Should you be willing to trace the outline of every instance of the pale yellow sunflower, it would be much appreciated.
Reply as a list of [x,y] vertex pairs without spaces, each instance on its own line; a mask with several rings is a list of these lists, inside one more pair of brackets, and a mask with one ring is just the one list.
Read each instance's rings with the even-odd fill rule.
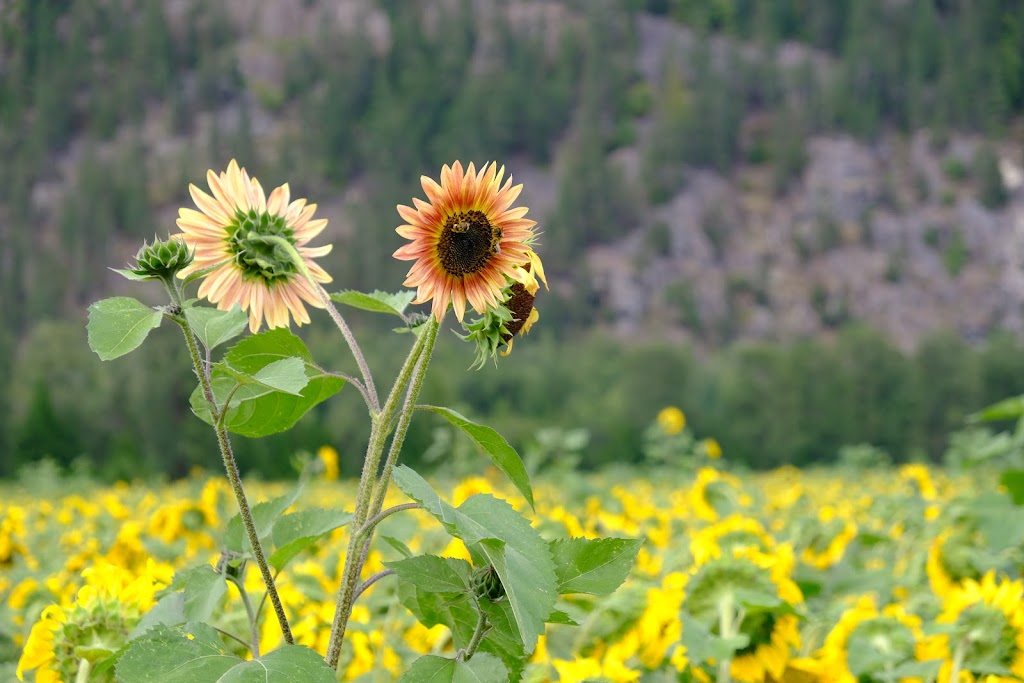
[[395,230],[411,242],[394,251],[394,258],[413,262],[404,285],[418,287],[416,303],[431,301],[433,314],[440,321],[451,303],[459,322],[463,320],[467,302],[480,314],[503,303],[503,292],[510,282],[523,282],[528,263],[545,283],[543,270],[536,271],[537,260],[532,249],[535,222],[524,218],[528,211],[526,207],[509,208],[520,193],[523,185],[512,186],[511,176],[502,184],[505,169],[492,162],[477,172],[472,162],[465,171],[458,160],[451,167],[444,165],[441,174],[441,185],[426,176],[421,176],[421,184],[429,202],[413,198],[415,209],[401,204],[396,208],[406,223]]
[[316,282],[327,283],[333,279],[312,259],[328,254],[333,246],[306,247],[327,225],[327,219],[313,219],[317,204],[308,204],[304,198],[291,201],[289,184],[277,187],[267,197],[259,182],[232,160],[225,172],[208,171],[207,178],[212,196],[191,183],[190,193],[199,210],[180,208],[177,223],[182,232],[178,237],[194,250],[195,257],[191,265],[179,272],[180,278],[214,267],[204,278],[197,294],[226,311],[236,304],[249,313],[251,332],[258,331],[265,316],[268,328],[287,327],[292,317],[298,325],[310,322],[304,303],[323,308],[320,296],[275,238],[283,238],[297,251]]

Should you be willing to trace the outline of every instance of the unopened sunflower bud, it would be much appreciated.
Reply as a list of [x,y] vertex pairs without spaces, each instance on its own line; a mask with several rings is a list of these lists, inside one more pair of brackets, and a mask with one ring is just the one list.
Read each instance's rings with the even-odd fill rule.
[[486,600],[493,602],[498,601],[506,595],[505,589],[493,565],[488,565],[475,571],[471,579],[471,586],[475,596],[479,599]]
[[136,255],[137,267],[128,269],[136,275],[153,279],[165,279],[173,276],[179,271],[191,264],[194,256],[192,250],[181,240],[171,238],[165,241],[156,239],[152,245],[144,243]]

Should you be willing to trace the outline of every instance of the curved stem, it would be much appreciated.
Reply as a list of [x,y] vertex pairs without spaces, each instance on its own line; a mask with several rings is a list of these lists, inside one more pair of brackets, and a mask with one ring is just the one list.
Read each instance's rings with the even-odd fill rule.
[[[251,643],[247,643],[246,641],[234,634],[219,627],[213,626],[214,630],[226,637],[230,638],[234,640],[246,648],[251,650]],[[259,655],[254,655],[254,657]]]
[[250,638],[251,642],[248,645],[254,658],[260,657],[259,638],[257,616],[248,593],[240,579],[232,575],[227,575],[227,578],[235,585],[238,590],[247,613],[250,626]]
[[331,300],[329,295],[319,282],[315,280],[304,260],[291,242],[281,237],[268,237],[266,241],[273,242],[287,252],[293,264],[314,290],[323,305],[343,336],[361,372],[364,386],[366,390],[365,397],[373,414],[380,412],[379,399],[369,367],[355,338],[347,324]]
[[372,518],[366,521],[363,526],[356,532],[360,535],[368,533],[378,524],[384,519],[391,515],[405,510],[421,508],[423,507],[420,503],[411,502],[397,505],[382,511],[377,514]]
[[[285,643],[292,645],[294,641],[287,618],[262,548],[242,484],[239,472],[228,434],[223,424],[223,413],[216,422],[215,430],[224,466],[238,505],[240,517],[253,550],[254,557],[260,569],[269,596],[274,607]],[[184,333],[193,364],[212,414],[217,416],[218,410],[209,375],[204,369],[195,339],[187,320],[181,318],[177,320]]]
[[322,303],[348,344],[363,377],[363,381],[370,406],[375,413],[380,411],[378,394],[368,365],[349,327],[331,300],[329,295],[324,288],[308,276],[310,283],[314,285]]
[[354,597],[358,598],[362,593],[379,580],[395,573],[392,569],[385,569],[369,577],[358,586],[355,591]]
[[[400,399],[412,385],[416,385],[416,395],[422,383],[422,374],[426,369],[426,365],[420,362],[428,348],[432,351],[440,322],[431,316],[426,328],[416,340],[382,409],[373,418],[369,443],[357,495],[356,508],[345,562],[336,602],[336,609],[326,659],[329,666],[337,668],[344,636],[355,598],[355,591],[362,566],[360,545],[364,540],[363,526],[380,511],[380,505],[375,508],[369,504],[378,482],[386,489],[387,480],[376,477],[392,420]],[[404,407],[405,412],[410,413],[415,403],[415,395],[411,400],[407,397]],[[390,470],[386,466],[385,475],[390,478]]]
[[460,661],[468,661],[476,652],[482,642],[484,637],[489,630],[487,617],[484,611],[478,607],[478,620],[471,639],[466,648],[458,653],[457,658]]

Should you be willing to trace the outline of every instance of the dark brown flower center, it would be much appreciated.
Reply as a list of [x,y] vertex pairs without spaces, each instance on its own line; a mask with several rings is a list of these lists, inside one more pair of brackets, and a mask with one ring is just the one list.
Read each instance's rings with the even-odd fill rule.
[[506,323],[505,327],[508,331],[508,335],[502,335],[502,341],[506,342],[521,330],[532,312],[535,298],[522,283],[516,282],[511,286],[511,295],[504,305],[512,314],[514,319]]
[[477,273],[486,266],[492,255],[500,253],[501,228],[492,225],[485,214],[477,210],[455,213],[446,219],[437,247],[438,258],[445,272],[460,277]]

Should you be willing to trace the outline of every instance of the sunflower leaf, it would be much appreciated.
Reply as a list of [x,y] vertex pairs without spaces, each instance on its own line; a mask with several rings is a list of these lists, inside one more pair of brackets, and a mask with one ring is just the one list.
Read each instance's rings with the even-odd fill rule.
[[118,683],[194,683],[198,681],[216,681],[220,683],[334,683],[334,673],[326,664],[322,656],[307,647],[294,645],[279,648],[261,657],[246,661],[229,652],[212,626],[198,622],[191,622],[180,628],[158,626],[134,641],[117,663],[116,672]]
[[[246,338],[231,348],[225,356],[224,363],[215,366],[211,379],[216,402],[220,407],[231,396],[224,423],[229,431],[248,437],[261,437],[287,430],[316,405],[339,391],[344,385],[344,379],[325,373],[314,364],[310,352],[301,339],[282,327]],[[209,424],[214,424],[215,420],[201,388],[197,387],[189,400],[194,413]],[[240,382],[244,375],[256,379],[255,383]],[[306,381],[303,385],[299,376],[300,370]]]
[[131,297],[113,297],[96,302],[89,307],[89,318],[87,326],[89,346],[104,362],[124,355],[138,348],[144,341],[151,330],[159,326],[163,317],[162,311],[154,309]]
[[[290,494],[252,505],[251,511],[257,536],[262,543],[270,536],[277,521],[294,502],[302,491],[301,483]],[[240,516],[236,514],[228,522],[224,535],[224,545],[227,550],[240,553],[251,551],[251,545],[243,527]]]
[[502,583],[526,652],[532,652],[539,635],[544,632],[544,624],[554,607],[558,586],[553,561],[547,544],[530,522],[506,502],[485,494],[473,495],[457,508],[450,505],[415,471],[405,466],[398,466],[392,476],[398,486],[444,525],[447,531],[465,543],[478,566],[489,564],[494,567]]
[[276,550],[268,558],[269,564],[280,571],[292,559],[302,551],[311,546],[326,535],[350,522],[353,517],[351,513],[336,509],[313,508],[291,513],[278,518],[273,524],[272,537]]
[[192,330],[201,341],[207,349],[212,349],[241,334],[248,324],[248,315],[236,305],[226,312],[214,308],[204,307],[190,307],[185,310],[185,316]]
[[443,416],[454,426],[459,428],[487,453],[493,464],[501,470],[525,497],[531,507],[535,509],[533,494],[528,475],[522,460],[516,450],[496,431],[489,427],[472,422],[458,412],[445,407],[426,405],[420,405],[416,408],[430,411]]
[[624,581],[635,561],[643,540],[618,538],[594,539],[575,538],[554,540],[548,544],[554,558],[559,594],[580,593],[603,595],[611,594]]
[[416,660],[407,672],[399,679],[399,683],[476,683],[508,680],[508,671],[498,658],[486,653],[479,653],[466,662],[433,655],[425,655]]
[[471,566],[465,560],[428,555],[420,555],[406,559],[383,563],[397,574],[400,581],[413,583],[421,590],[430,592],[447,593],[462,593],[469,590]]
[[413,291],[407,289],[397,293],[390,293],[377,290],[369,294],[350,290],[346,290],[329,295],[331,300],[340,303],[360,309],[375,312],[392,314],[404,318],[404,311],[417,294]]
[[183,610],[186,620],[197,621],[208,621],[213,614],[227,590],[226,578],[217,572],[214,567],[206,564],[175,572],[170,590],[183,593],[184,599]]

